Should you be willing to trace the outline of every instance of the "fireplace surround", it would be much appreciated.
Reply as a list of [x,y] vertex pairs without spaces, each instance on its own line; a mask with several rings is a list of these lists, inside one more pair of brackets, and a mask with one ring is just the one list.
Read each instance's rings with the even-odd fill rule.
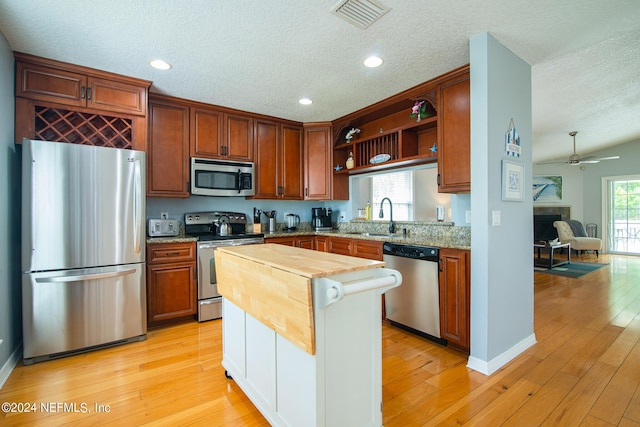
[[552,240],[558,237],[556,229],[552,226],[554,221],[570,219],[570,206],[546,206],[544,207],[534,207],[533,209],[534,241],[545,241]]

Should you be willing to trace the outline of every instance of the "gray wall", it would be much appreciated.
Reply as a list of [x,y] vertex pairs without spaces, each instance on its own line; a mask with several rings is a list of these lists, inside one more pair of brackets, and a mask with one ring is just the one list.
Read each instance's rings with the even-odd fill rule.
[[16,360],[22,356],[20,352],[22,337],[21,314],[20,261],[20,157],[13,142],[14,134],[14,61],[12,51],[4,35],[0,32],[0,93],[0,256],[0,338],[3,342],[0,346],[0,386],[4,383]]
[[[492,373],[535,342],[533,327],[532,202],[531,197],[532,116],[531,99],[531,67],[503,46],[486,32],[470,39],[471,101],[471,184],[472,225],[471,230],[472,257],[471,262],[471,353],[468,366],[488,374]],[[506,159],[504,143],[505,133],[509,127],[511,118],[514,122],[521,139],[521,156],[516,160],[525,166],[524,201],[502,201],[502,160]],[[499,211],[501,218],[501,225],[492,226],[492,211]]]

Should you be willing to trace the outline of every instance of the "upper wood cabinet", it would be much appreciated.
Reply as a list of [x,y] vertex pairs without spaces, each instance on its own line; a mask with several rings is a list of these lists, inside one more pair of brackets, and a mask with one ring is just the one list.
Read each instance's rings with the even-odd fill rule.
[[15,52],[16,66],[16,141],[21,142],[22,137],[123,148],[146,150],[148,89],[152,82]]
[[254,134],[253,125],[254,120],[252,117],[225,113],[224,118],[225,124],[224,129],[225,135],[222,146],[220,148],[221,154],[221,158],[225,159],[234,160],[253,161],[253,139]]
[[147,86],[141,86],[117,80],[116,75],[111,79],[57,69],[28,62],[16,61],[16,96],[53,102],[60,104],[78,106],[113,112],[121,112],[140,115],[146,115],[147,109]]
[[302,187],[303,180],[302,169],[302,131],[301,127],[256,118],[255,125],[256,191],[254,198],[263,199],[303,200]]
[[332,197],[331,185],[332,171],[331,160],[332,156],[331,129],[330,123],[313,123],[304,125],[304,200],[330,200]]
[[150,110],[149,119],[149,139],[147,161],[147,195],[153,197],[189,197],[189,106],[172,99],[152,94],[149,105]]
[[190,108],[190,152],[192,157],[215,158],[221,158],[224,131],[223,112],[216,109],[198,105]]
[[466,192],[470,191],[470,88],[469,72],[441,84],[439,92],[438,155],[438,191],[447,193]]

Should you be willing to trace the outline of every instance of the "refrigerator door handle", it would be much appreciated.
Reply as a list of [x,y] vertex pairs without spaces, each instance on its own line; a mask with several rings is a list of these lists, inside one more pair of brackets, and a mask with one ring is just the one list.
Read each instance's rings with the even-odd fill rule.
[[98,273],[86,274],[64,276],[46,277],[37,278],[34,280],[38,283],[61,283],[76,282],[88,280],[93,280],[123,276],[135,273],[137,269],[128,269],[119,271],[111,272],[102,272]]
[[140,254],[141,248],[141,241],[140,230],[142,230],[142,207],[141,171],[140,160],[134,160],[134,224],[134,230],[135,252]]

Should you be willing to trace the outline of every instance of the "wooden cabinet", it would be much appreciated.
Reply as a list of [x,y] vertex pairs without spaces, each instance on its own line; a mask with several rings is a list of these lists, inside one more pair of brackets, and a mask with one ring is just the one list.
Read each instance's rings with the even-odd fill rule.
[[85,107],[113,112],[121,112],[142,115],[146,115],[147,109],[147,93],[148,85],[142,85],[125,82],[124,78],[114,75],[109,78],[88,74],[88,70],[83,70],[79,67],[71,67],[59,68],[49,65],[41,65],[34,61],[25,62],[20,54],[16,54],[16,96],[68,105]]
[[188,105],[180,103],[173,99],[157,95],[152,95],[150,100],[148,157],[147,162],[147,195],[151,197],[189,197],[189,109]]
[[213,158],[218,158],[222,157],[223,136],[224,132],[223,119],[224,115],[222,111],[216,109],[198,105],[190,108],[190,152],[192,157]]
[[316,236],[315,239],[314,243],[315,247],[315,250],[323,252],[329,252],[330,237],[326,236]]
[[152,82],[15,52],[16,66],[16,118],[15,134],[17,142],[21,142],[22,138],[52,140],[120,148],[130,148],[146,150],[148,89]]
[[443,248],[440,252],[440,267],[439,280],[440,302],[440,321],[441,337],[447,340],[449,345],[469,352],[470,339],[470,252],[466,250],[451,249]]
[[265,243],[270,243],[279,244],[296,247],[308,249],[315,249],[314,240],[314,236],[300,236],[296,237],[292,236],[293,237],[285,237],[265,238]]
[[352,256],[382,261],[383,257],[382,250],[383,242],[358,239],[353,239],[345,237],[318,235],[320,236],[300,236],[265,238],[266,243],[274,243],[326,252]]
[[338,237],[334,237],[332,236],[329,241],[329,248],[328,252],[333,253],[345,255],[352,255],[352,248],[351,250],[352,243],[352,239],[348,238]]
[[256,189],[254,198],[261,199],[303,200],[302,186],[303,180],[302,169],[302,131],[301,127],[256,118],[255,125]]
[[383,242],[354,239],[351,247],[353,256],[375,260],[382,261],[383,257]]
[[470,192],[470,81],[468,72],[441,84],[439,91],[438,156],[438,191],[447,193]]
[[225,113],[224,118],[224,138],[223,143],[220,149],[222,159],[249,161],[253,161],[253,130],[253,124],[254,120],[252,117],[233,114]]
[[148,321],[150,325],[163,321],[197,314],[196,244],[194,243],[159,243],[147,245],[147,309]]
[[328,200],[332,199],[332,190],[331,186],[332,170],[332,146],[330,142],[331,128],[330,123],[304,124],[304,200]]

